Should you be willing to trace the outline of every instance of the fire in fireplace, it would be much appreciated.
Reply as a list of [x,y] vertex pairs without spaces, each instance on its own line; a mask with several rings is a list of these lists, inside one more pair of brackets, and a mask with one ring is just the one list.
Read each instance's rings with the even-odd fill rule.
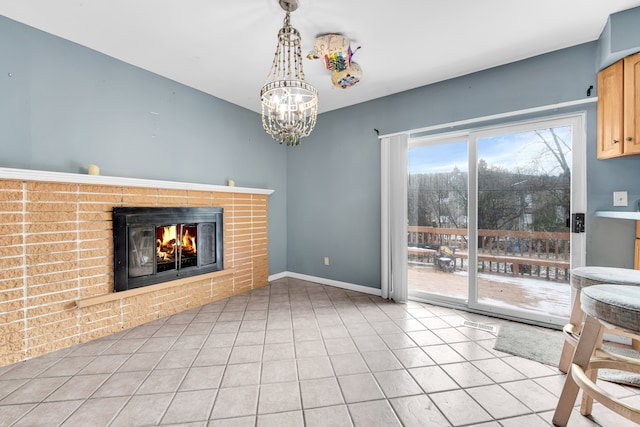
[[120,291],[215,271],[223,270],[223,208],[127,208],[115,207],[113,211],[114,261],[114,290]]

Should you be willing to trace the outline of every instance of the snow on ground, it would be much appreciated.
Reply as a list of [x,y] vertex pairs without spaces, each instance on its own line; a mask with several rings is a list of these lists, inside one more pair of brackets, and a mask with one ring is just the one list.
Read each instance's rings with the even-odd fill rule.
[[[481,284],[480,288],[482,293],[482,284],[493,283],[499,284],[506,288],[512,288],[513,292],[509,292],[511,298],[500,299],[494,292],[492,296],[479,294],[479,302],[492,306],[513,309],[519,309],[563,317],[569,317],[571,305],[571,288],[568,282],[555,281],[542,278],[528,277],[491,273],[478,272],[478,280]],[[456,282],[465,284],[463,288],[456,287],[458,292],[466,293],[466,285],[469,273],[458,270],[450,274],[458,278]],[[441,288],[437,290],[433,288],[436,293],[445,294],[453,289]],[[425,272],[433,269],[417,267]],[[456,293],[450,295],[456,296]]]
[[[525,301],[519,307],[556,315],[569,315],[571,302],[571,289],[569,284],[565,282],[555,282],[551,280],[521,277],[494,275],[479,272],[478,277],[489,281],[503,283],[520,288],[535,300],[535,304],[528,305]],[[490,301],[484,298],[481,302],[498,306],[508,307],[511,306],[500,301]]]

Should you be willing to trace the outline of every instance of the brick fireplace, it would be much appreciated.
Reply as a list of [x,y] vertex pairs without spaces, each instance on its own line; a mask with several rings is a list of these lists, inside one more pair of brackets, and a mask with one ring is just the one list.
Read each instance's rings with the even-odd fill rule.
[[[83,175],[7,169],[0,168],[0,313],[0,366],[6,365],[110,334],[217,300],[266,285],[268,281],[268,260],[267,211],[269,190]],[[224,270],[114,293],[112,211],[114,207],[222,208],[224,212]]]

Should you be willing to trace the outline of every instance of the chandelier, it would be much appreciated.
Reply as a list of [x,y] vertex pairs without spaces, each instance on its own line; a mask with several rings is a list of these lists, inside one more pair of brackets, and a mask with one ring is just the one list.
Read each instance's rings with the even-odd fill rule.
[[278,34],[278,43],[274,58],[268,78],[260,92],[262,108],[262,122],[265,130],[272,138],[280,143],[285,143],[289,146],[299,145],[302,138],[308,136],[315,126],[317,115],[318,99],[317,90],[305,81],[302,62],[300,33],[290,25],[290,13],[297,9],[297,0],[280,0],[280,5],[286,12],[284,23]]

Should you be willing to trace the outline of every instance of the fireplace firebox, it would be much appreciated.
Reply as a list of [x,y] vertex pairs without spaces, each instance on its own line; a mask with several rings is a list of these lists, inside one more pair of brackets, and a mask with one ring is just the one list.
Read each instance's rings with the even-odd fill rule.
[[121,291],[211,272],[223,269],[223,208],[130,208],[114,207],[113,212],[114,265],[114,291]]

